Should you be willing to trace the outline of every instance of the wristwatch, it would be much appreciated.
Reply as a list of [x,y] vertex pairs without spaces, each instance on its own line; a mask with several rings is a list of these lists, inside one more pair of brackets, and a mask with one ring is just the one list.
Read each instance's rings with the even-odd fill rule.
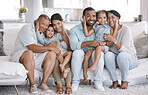
[[113,43],[116,45],[117,41],[117,40]]

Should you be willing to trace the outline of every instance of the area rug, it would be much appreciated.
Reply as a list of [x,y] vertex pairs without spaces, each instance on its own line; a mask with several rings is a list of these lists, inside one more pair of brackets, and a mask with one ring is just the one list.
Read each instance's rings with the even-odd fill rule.
[[[139,85],[133,85],[128,87],[128,89],[124,90],[120,90],[119,88],[115,89],[110,89],[109,90],[108,85],[103,86],[105,87],[105,91],[102,92],[97,90],[97,89],[94,88],[94,85],[80,85],[78,89],[78,91],[72,93],[71,95],[148,95],[148,84],[143,84]],[[0,95],[17,95],[17,94],[14,87],[12,86],[0,86]],[[18,90],[20,94],[21,95],[32,95],[29,92],[29,86],[24,86],[20,85],[22,86],[17,86]],[[42,92],[39,88],[38,90],[38,94],[34,94],[37,95],[57,95],[55,94],[56,90],[56,86],[52,86],[54,85],[48,87],[53,91],[50,93],[46,93]],[[65,90],[65,87],[64,88]]]

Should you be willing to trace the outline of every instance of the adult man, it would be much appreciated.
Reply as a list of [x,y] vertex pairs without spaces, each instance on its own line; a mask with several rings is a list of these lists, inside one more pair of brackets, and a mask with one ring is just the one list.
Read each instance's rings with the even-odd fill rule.
[[[72,90],[75,91],[76,91],[79,85],[80,81],[80,71],[83,63],[84,57],[85,52],[86,52],[90,45],[91,46],[95,47],[99,44],[103,43],[105,42],[94,41],[95,35],[95,34],[90,35],[92,36],[86,37],[84,34],[83,26],[84,25],[80,24],[78,25],[77,25],[70,30],[69,38],[70,42],[71,49],[74,50],[72,57],[71,65],[72,71]],[[97,66],[97,70],[96,68],[93,72],[94,72],[94,78],[95,88],[101,91],[103,91],[105,90],[103,86],[102,85],[103,76],[104,60],[104,54],[102,51],[101,56],[101,57]],[[84,9],[82,19],[84,15],[86,20],[87,29],[90,30],[95,23],[96,21],[96,12],[93,8],[89,7],[88,7]],[[94,61],[94,54],[91,55],[93,55],[92,58]],[[93,63],[94,62],[89,63],[92,65]]]
[[46,84],[47,81],[49,77],[53,70],[55,63],[56,57],[56,53],[49,50],[53,50],[58,51],[56,48],[49,46],[41,46],[38,42],[37,40],[35,31],[40,31],[42,33],[47,29],[49,24],[50,24],[50,20],[48,16],[44,15],[40,15],[35,23],[26,25],[22,27],[16,39],[14,50],[14,52],[12,54],[11,60],[13,61],[22,63],[24,66],[29,72],[28,71],[28,76],[30,83],[30,93],[37,93],[37,86],[34,80],[34,70],[35,68],[39,70],[40,70],[44,69],[43,74],[43,78],[41,83],[39,87],[41,89],[44,91],[48,92],[52,92],[51,91]]

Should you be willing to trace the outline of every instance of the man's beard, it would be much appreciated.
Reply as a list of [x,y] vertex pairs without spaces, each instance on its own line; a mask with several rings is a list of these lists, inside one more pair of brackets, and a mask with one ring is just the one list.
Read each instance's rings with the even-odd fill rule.
[[87,27],[88,26],[93,26],[94,25],[96,21],[93,21],[95,22],[91,25],[90,24],[86,22]]

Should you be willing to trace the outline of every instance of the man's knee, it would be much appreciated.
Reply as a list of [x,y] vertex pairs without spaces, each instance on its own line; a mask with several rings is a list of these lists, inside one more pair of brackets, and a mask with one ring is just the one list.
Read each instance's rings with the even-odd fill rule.
[[74,50],[73,54],[71,55],[74,57],[76,57],[81,58],[79,57],[84,56],[84,52],[81,48],[80,50]]
[[32,51],[30,50],[26,50],[26,52],[25,50],[19,60],[20,63],[24,63],[24,61],[30,60],[28,61],[34,60],[34,56]]
[[109,51],[105,53],[105,59],[113,58],[112,57],[114,54],[111,52]]
[[34,57],[32,56],[34,56],[32,51],[30,50],[26,50],[28,51],[24,51],[20,59],[30,59]]

